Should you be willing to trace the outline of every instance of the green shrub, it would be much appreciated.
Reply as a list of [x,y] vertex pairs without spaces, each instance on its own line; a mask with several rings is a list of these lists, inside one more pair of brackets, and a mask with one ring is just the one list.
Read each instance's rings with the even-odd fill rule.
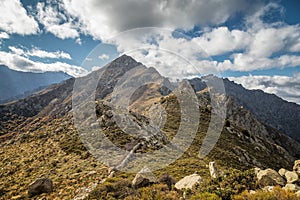
[[298,199],[295,194],[289,191],[287,191],[279,187],[274,187],[273,192],[260,190],[253,194],[248,191],[248,190],[243,192],[239,195],[236,195],[231,199],[236,200],[276,200],[296,200]]
[[204,193],[198,194],[191,196],[190,200],[222,200],[218,195],[211,193],[206,192]]
[[112,179],[107,179],[107,181],[102,184],[95,189],[91,192],[88,199],[114,199],[123,199],[128,196],[133,195],[135,195],[136,191],[132,188],[131,181],[124,179],[114,178],[110,178]]
[[208,179],[206,180],[192,191],[194,195],[205,193],[213,193],[220,197],[224,200],[230,200],[232,195],[240,194],[242,192],[246,190],[255,190],[257,187],[254,172],[253,170],[241,171],[237,170],[233,170],[226,173],[225,172],[225,176],[219,177],[215,179]]

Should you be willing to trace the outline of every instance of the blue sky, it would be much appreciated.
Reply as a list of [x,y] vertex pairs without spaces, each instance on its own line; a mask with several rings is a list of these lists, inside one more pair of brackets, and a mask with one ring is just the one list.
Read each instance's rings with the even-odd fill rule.
[[[267,92],[276,94],[289,101],[300,103],[300,14],[300,1],[294,0],[279,1],[265,0],[256,0],[252,1],[240,0],[209,1],[201,0],[196,1],[164,0],[147,1],[143,0],[119,1],[89,0],[85,1],[77,0],[1,0],[0,5],[0,63],[14,70],[35,72],[52,71],[63,71],[73,76],[80,76],[100,67],[124,53],[128,54],[148,66],[155,67],[161,73],[172,78],[181,78],[213,73],[223,76],[242,84],[249,89],[261,89]],[[267,79],[270,84],[264,85]]]

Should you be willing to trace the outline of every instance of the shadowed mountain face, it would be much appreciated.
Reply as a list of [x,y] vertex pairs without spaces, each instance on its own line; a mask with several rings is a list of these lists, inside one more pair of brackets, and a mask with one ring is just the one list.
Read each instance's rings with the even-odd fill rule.
[[0,103],[4,103],[10,100],[19,99],[28,96],[34,92],[46,87],[54,83],[58,83],[72,77],[62,72],[53,72],[37,73],[23,72],[12,70],[5,66],[0,65]]
[[224,83],[227,94],[235,98],[238,104],[249,110],[251,112],[261,121],[266,124],[273,127],[295,139],[300,143],[300,105],[293,103],[288,102],[284,100],[273,94],[269,94],[264,92],[260,90],[248,90],[244,88],[240,85],[226,79],[225,78]]
[[[87,170],[97,170],[96,175],[90,174],[91,177],[104,177],[103,164],[96,164],[95,158],[88,153],[83,143],[89,142],[90,152],[112,158],[111,154],[97,151],[103,139],[95,129],[101,127],[105,135],[112,143],[120,148],[139,153],[154,152],[162,148],[166,145],[174,152],[183,152],[179,145],[172,145],[172,139],[176,136],[182,121],[191,123],[186,112],[182,112],[177,94],[181,92],[178,88],[183,87],[183,83],[172,83],[167,79],[163,77],[153,68],[148,68],[130,57],[123,55],[102,68],[76,80],[72,78],[51,86],[26,98],[0,106],[0,143],[4,149],[0,157],[4,162],[0,166],[5,172],[9,166],[6,162],[17,162],[21,159],[20,164],[10,173],[0,174],[0,184],[5,183],[7,188],[15,188],[17,180],[22,176],[27,165],[32,165],[24,180],[26,184],[22,183],[17,186],[23,195],[29,183],[38,175],[48,173],[49,177],[56,181],[56,193],[50,194],[49,198],[53,199],[61,194],[70,199],[78,187],[89,185],[91,180],[87,176],[74,184],[74,176],[83,173]],[[285,134],[267,121],[262,120],[261,115],[274,120],[281,119],[278,123],[283,127],[287,127],[284,120],[288,120],[290,116],[296,121],[300,119],[299,115],[292,115],[288,116],[280,115],[284,119],[274,116],[275,111],[269,112],[267,108],[280,107],[277,103],[281,105],[281,112],[290,112],[290,109],[299,110],[299,106],[284,101],[275,96],[255,91],[249,91],[238,85],[225,79],[224,82],[227,95],[215,94],[216,98],[227,105],[227,118],[217,144],[206,158],[200,159],[198,154],[209,127],[212,111],[210,89],[206,85],[207,80],[215,77],[209,76],[190,80],[191,85],[194,89],[199,109],[199,126],[194,139],[187,150],[181,157],[165,168],[157,171],[158,175],[168,173],[177,178],[181,178],[186,175],[202,169],[212,160],[216,161],[226,168],[243,169],[248,169],[254,166],[265,168],[270,167],[277,169],[290,166],[295,159],[300,158],[300,144]],[[90,113],[81,112],[76,113],[81,116],[82,123],[89,131],[84,135],[85,141],[78,137],[78,130],[74,123],[75,108],[71,98],[83,100],[78,106],[94,109],[96,118],[92,119]],[[120,155],[120,159],[106,167],[118,168],[123,166],[134,167],[134,157]],[[124,105],[130,106],[124,115],[115,105]],[[95,87],[95,93],[89,93],[92,88],[90,84],[97,83]],[[126,123],[126,127],[119,127],[118,120]],[[79,87],[74,95],[74,86],[79,80]],[[33,159],[27,159],[27,154],[32,151]],[[7,192],[5,197],[9,198],[14,192]],[[69,166],[67,160],[77,164]],[[68,190],[64,189],[69,185],[75,186]],[[260,108],[259,112],[254,112],[256,107]],[[158,80],[154,84],[148,80]],[[13,181],[6,183],[8,177]],[[265,105],[265,113],[261,107]],[[122,101],[128,97],[128,102]],[[188,94],[194,91],[187,90]],[[107,144],[105,148],[111,147]]]
[[[241,85],[228,80],[229,79],[224,79],[224,85],[227,95],[231,96],[235,101],[237,105],[241,106],[249,111],[259,120],[263,123],[272,127],[284,133],[285,133],[299,142],[300,142],[300,105],[294,103],[288,102],[273,94],[269,94],[264,92],[260,90],[250,90],[246,89]],[[190,80],[191,85],[193,85],[195,91],[201,91],[205,86],[205,76],[203,79],[197,78]]]

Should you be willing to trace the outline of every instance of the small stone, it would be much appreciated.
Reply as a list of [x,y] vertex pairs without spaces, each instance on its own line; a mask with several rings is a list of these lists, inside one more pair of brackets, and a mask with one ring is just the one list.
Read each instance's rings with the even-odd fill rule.
[[287,170],[283,168],[282,168],[277,172],[283,177],[285,177],[285,173],[289,170]]
[[294,192],[299,191],[300,189],[300,187],[297,185],[288,183],[289,184],[284,185],[286,186],[282,188],[284,189],[287,190]]
[[45,178],[39,178],[30,184],[28,188],[28,193],[31,197],[32,196],[38,195],[44,193],[49,193],[53,191],[53,183],[51,179]]
[[300,160],[296,160],[294,163],[293,170],[294,171],[299,175],[300,175]]
[[252,194],[256,194],[256,191],[252,190],[250,190],[249,193]]
[[297,173],[295,172],[287,171],[285,174],[285,176],[288,184],[289,183],[294,183],[298,181],[298,177],[299,178]]

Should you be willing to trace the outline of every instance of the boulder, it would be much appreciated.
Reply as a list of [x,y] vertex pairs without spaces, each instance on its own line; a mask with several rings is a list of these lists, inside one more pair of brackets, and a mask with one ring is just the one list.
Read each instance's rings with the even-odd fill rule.
[[300,191],[300,187],[298,185],[294,184],[291,184],[289,183],[285,185],[286,186],[282,188],[284,189],[287,190],[294,192]]
[[262,187],[269,186],[273,186],[277,185],[284,186],[285,184],[285,180],[281,177],[279,173],[274,170],[269,168],[269,169],[262,170],[257,174],[258,184]]
[[37,179],[29,185],[28,189],[28,193],[31,197],[32,196],[38,195],[44,193],[49,193],[53,191],[53,183],[51,179],[47,178],[41,178]]
[[296,160],[294,163],[293,170],[294,171],[299,175],[300,175],[300,160]]
[[289,170],[287,170],[283,168],[282,168],[277,172],[283,177],[285,177],[285,173]]
[[289,183],[293,183],[297,182],[299,178],[297,173],[295,172],[287,171],[285,174],[285,176],[288,184]]
[[151,184],[158,182],[156,178],[152,172],[146,167],[145,167],[139,172],[138,172],[132,182],[132,186],[135,188],[138,188],[150,185]]
[[209,168],[210,174],[212,178],[217,178],[217,177],[222,175],[222,173],[217,167],[215,163],[216,162],[210,162],[209,164]]
[[201,182],[202,182],[202,179],[200,175],[196,174],[192,174],[192,175],[187,176],[178,181],[175,185],[175,188],[179,190],[186,189],[192,189],[192,187]]

